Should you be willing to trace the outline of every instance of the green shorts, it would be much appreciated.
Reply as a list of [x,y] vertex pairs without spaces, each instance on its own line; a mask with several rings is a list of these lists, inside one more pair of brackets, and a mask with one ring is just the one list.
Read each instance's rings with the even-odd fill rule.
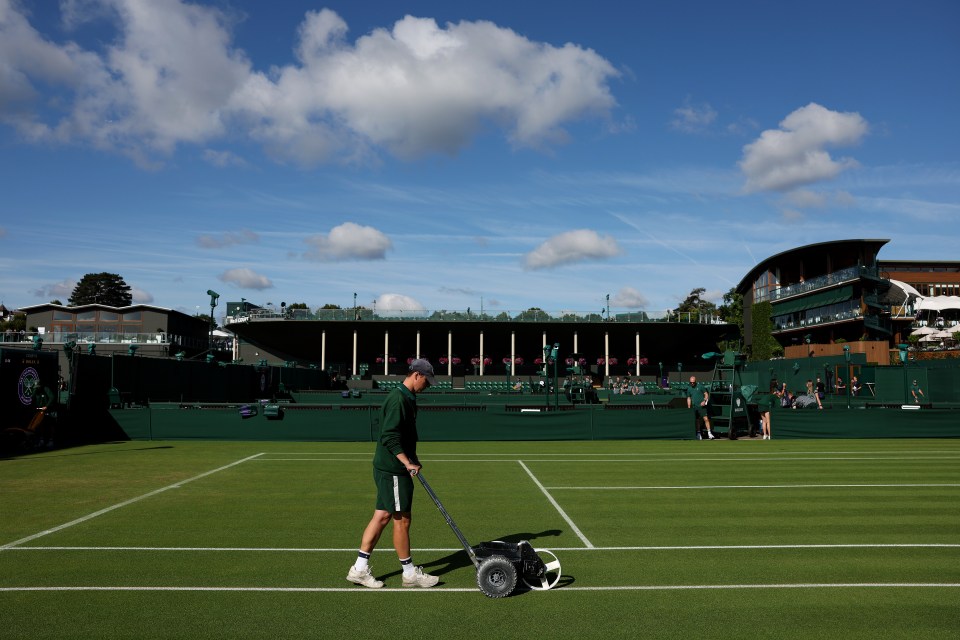
[[411,512],[414,489],[413,479],[408,472],[401,475],[394,475],[374,468],[374,480],[377,487],[377,494],[376,509],[391,512]]

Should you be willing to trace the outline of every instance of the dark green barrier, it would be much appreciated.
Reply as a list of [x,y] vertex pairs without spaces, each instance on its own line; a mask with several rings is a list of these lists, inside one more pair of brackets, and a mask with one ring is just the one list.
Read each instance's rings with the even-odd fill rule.
[[772,414],[771,431],[774,439],[808,438],[941,438],[960,437],[960,412],[949,410],[925,409],[874,408],[870,409],[797,410],[783,409]]
[[[586,406],[560,411],[520,411],[503,406],[439,407],[421,408],[418,419],[418,431],[422,441],[586,440],[603,439],[680,439],[693,437],[693,414],[686,410],[606,410],[601,406]],[[187,405],[156,403],[148,408],[126,408],[111,411],[112,417],[131,439],[211,439],[269,441],[298,440],[329,441],[370,441],[376,436],[378,405],[281,405],[282,419],[268,419],[259,406],[257,415],[245,419],[240,416],[240,405]]]

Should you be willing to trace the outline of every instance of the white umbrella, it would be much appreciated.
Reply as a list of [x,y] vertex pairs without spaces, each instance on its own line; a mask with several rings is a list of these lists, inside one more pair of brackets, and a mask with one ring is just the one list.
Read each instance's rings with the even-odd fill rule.
[[911,332],[911,335],[916,335],[923,336],[932,334],[938,331],[935,327],[928,326],[924,326],[917,329]]
[[935,337],[931,334],[932,335],[925,335],[919,339],[919,342],[938,342],[942,339]]
[[930,334],[930,337],[938,339],[952,339],[954,331],[948,330],[942,330],[932,334]]

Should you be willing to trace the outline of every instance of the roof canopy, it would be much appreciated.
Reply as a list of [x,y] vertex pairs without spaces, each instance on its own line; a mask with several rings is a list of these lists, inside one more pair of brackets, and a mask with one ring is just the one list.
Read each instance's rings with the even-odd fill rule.
[[933,296],[920,299],[916,307],[918,311],[941,311],[949,309],[953,309],[960,310],[960,296]]

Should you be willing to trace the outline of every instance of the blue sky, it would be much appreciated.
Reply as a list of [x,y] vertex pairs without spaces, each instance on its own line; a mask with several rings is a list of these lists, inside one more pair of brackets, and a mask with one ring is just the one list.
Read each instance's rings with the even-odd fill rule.
[[192,312],[207,307],[206,289],[217,289],[223,300],[352,305],[392,309],[601,311],[609,294],[612,312],[671,309],[699,286],[716,302],[759,260],[794,246],[844,238],[891,238],[880,258],[958,260],[960,103],[960,4],[951,1],[778,3],[757,1],[591,2],[285,2],[145,0],[0,1],[0,301],[13,308],[66,298],[85,273],[105,271],[122,274],[140,302]]

